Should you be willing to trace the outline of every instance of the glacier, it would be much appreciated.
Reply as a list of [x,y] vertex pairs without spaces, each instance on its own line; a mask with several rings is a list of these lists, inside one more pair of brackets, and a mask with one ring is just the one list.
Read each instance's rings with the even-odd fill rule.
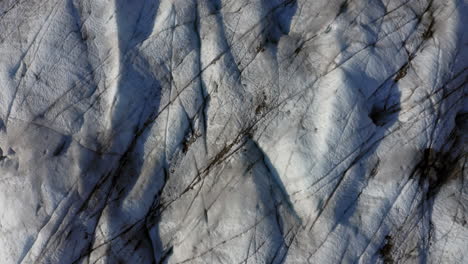
[[0,263],[443,263],[468,263],[468,141],[468,1],[462,0],[44,0],[2,0],[0,10]]

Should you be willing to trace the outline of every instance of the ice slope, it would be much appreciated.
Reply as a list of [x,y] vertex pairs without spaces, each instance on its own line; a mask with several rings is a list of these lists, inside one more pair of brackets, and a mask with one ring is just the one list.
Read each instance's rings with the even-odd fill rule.
[[468,1],[462,0],[134,0],[2,0],[0,10],[0,263],[468,263],[467,119],[468,115]]

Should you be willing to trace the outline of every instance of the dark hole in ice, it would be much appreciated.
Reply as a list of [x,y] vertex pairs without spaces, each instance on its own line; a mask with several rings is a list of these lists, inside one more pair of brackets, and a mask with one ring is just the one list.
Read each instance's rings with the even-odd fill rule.
[[374,105],[371,109],[371,110],[368,116],[376,126],[382,127],[389,123],[392,123],[397,117],[396,115],[399,111],[400,109],[397,104],[393,106],[388,108],[382,107],[378,105]]
[[373,106],[375,107],[372,107],[370,114],[369,112],[369,117],[376,126],[383,126],[385,123],[385,117],[386,113],[385,110],[379,107]]
[[391,253],[394,245],[393,244],[392,238],[390,235],[386,235],[388,236],[385,236],[385,244],[379,249],[379,253],[383,259],[384,263],[394,263]]
[[338,13],[337,17],[338,15],[339,17],[339,15],[344,13],[344,11],[345,13],[348,7],[348,3],[349,2],[345,1],[340,5]]
[[461,157],[452,157],[451,153],[443,153],[435,150],[431,148],[424,149],[423,157],[417,166],[417,169],[419,169],[419,183],[422,187],[427,182],[428,186],[427,193],[427,199],[437,194],[441,187],[448,183],[450,180],[455,178],[462,173],[462,171],[458,163]]
[[3,151],[0,147],[0,161],[5,159],[6,157],[7,156],[3,156]]

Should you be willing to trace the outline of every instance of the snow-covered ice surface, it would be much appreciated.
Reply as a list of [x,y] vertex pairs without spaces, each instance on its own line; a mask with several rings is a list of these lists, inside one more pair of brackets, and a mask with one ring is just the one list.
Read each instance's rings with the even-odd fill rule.
[[462,0],[80,0],[2,0],[0,10],[0,263],[435,263],[468,263],[468,141],[468,1]]

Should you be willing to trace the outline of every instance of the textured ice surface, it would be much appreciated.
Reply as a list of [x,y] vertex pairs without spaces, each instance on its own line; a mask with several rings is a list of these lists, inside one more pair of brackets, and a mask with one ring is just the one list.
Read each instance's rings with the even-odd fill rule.
[[72,0],[2,0],[0,10],[0,263],[379,263],[468,263],[468,190],[467,186],[468,86],[468,2],[464,0]]

